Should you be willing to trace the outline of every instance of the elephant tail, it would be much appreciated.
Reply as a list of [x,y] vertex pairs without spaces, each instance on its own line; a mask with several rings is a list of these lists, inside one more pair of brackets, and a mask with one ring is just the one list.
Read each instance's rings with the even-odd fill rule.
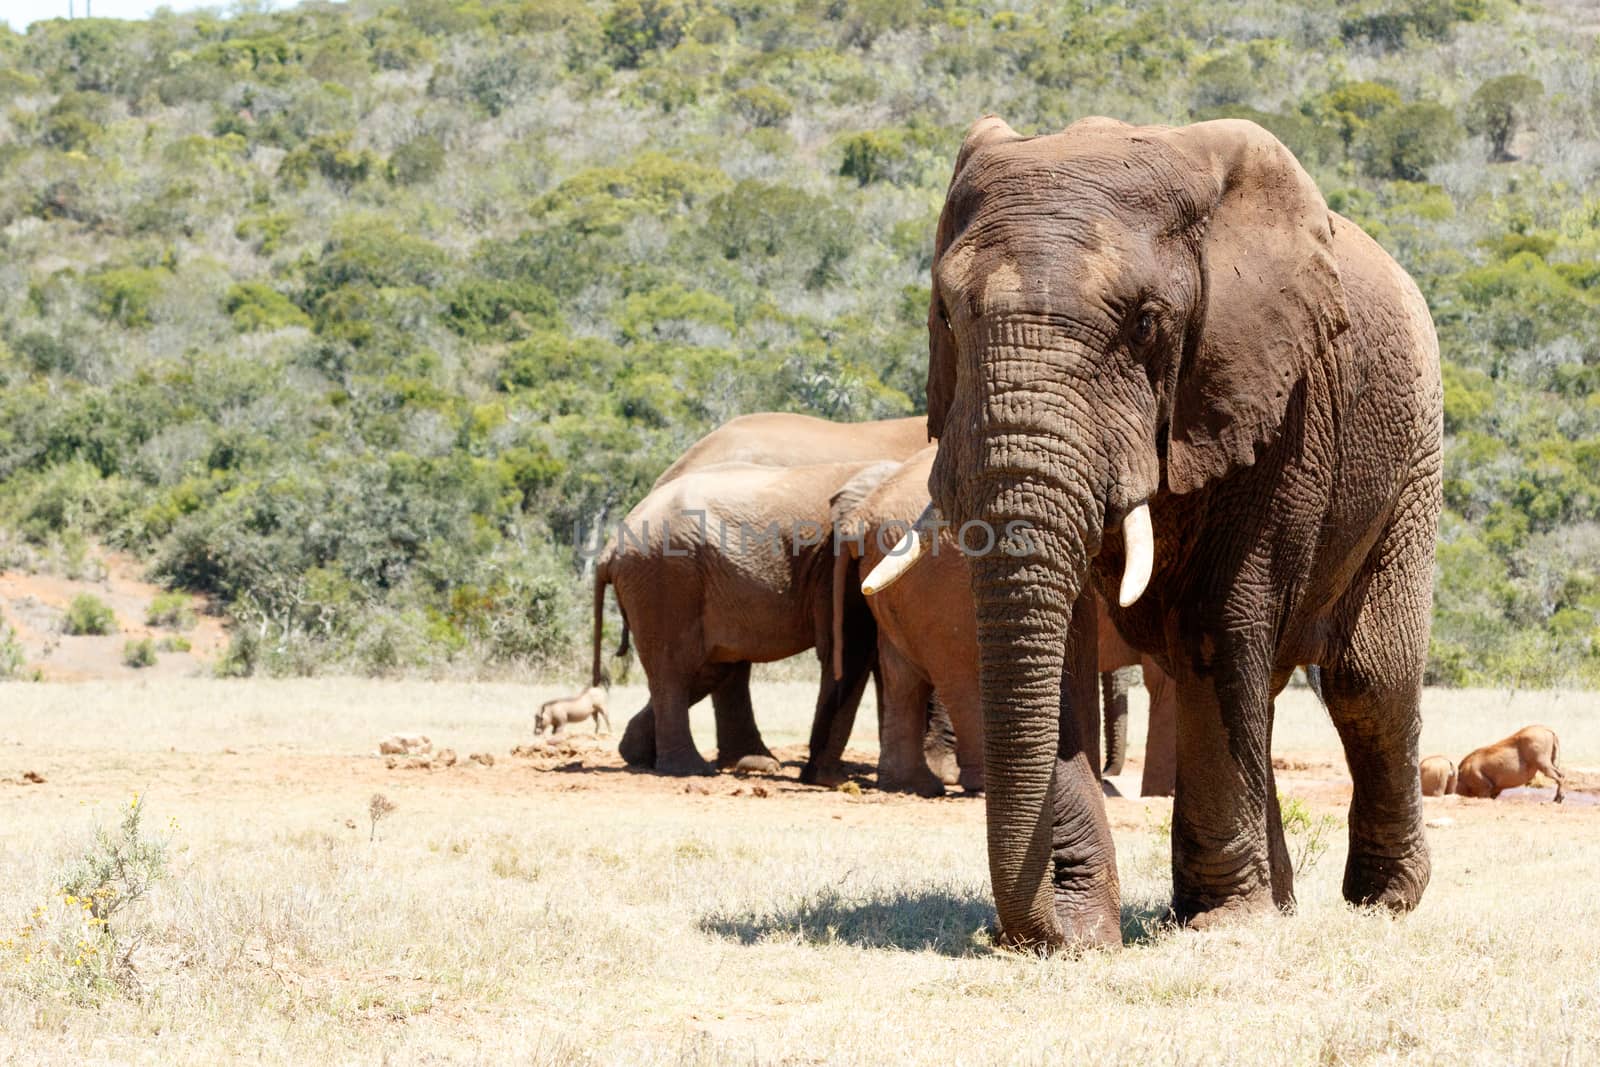
[[844,609],[851,557],[847,548],[841,545],[835,555],[833,567],[831,625],[831,650],[832,674],[835,681],[843,679]]
[[[603,685],[605,677],[602,666],[603,623],[606,587],[610,584],[610,554],[606,553],[597,562],[594,574],[592,648],[592,668],[591,685],[598,686]],[[624,629],[624,645],[626,645],[626,629]]]
[[1316,664],[1305,665],[1304,670],[1308,685],[1311,689],[1320,703],[1326,708],[1326,699],[1324,695],[1322,680],[1322,668]]

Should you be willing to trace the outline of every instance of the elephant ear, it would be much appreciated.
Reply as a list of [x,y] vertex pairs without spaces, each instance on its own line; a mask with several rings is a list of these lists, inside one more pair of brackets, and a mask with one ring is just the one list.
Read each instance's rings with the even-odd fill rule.
[[1185,352],[1172,402],[1167,461],[1168,487],[1176,493],[1191,492],[1255,461],[1258,449],[1271,445],[1281,430],[1293,392],[1314,362],[1328,354],[1333,340],[1349,326],[1344,290],[1332,250],[1332,218],[1315,184],[1286,147],[1263,128],[1244,120],[1217,120],[1167,132],[1172,142],[1198,168],[1201,257],[1204,289],[1203,322]]
[[[939,439],[948,410],[954,398],[957,357],[954,334],[948,325],[935,269],[928,316],[929,358],[927,386],[928,414],[928,434],[931,439]],[[970,128],[958,152],[950,184],[953,188],[971,157],[985,146],[1022,139],[1005,121],[994,115],[985,115]],[[937,225],[933,260],[934,266],[957,234],[948,195]]]
[[840,531],[843,538],[856,532],[848,527],[853,521],[855,509],[888,477],[902,466],[898,461],[880,461],[865,467],[855,474],[834,492],[829,501],[829,516],[831,529]]

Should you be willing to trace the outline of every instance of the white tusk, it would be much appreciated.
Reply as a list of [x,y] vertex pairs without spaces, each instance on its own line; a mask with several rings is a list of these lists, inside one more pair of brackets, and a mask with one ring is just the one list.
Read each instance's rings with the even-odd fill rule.
[[934,506],[930,503],[890,552],[874,567],[862,584],[863,595],[872,596],[890,586],[914,566],[927,551],[931,543],[930,538],[923,533],[921,527],[936,514]]
[[1152,524],[1148,503],[1142,503],[1124,518],[1122,524],[1125,552],[1125,568],[1119,592],[1119,604],[1123,607],[1130,607],[1141,597],[1149,582],[1153,567],[1154,545]]

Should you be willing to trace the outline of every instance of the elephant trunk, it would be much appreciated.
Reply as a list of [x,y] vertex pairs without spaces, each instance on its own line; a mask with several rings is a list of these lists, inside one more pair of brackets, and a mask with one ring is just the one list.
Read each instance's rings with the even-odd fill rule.
[[[963,442],[977,449],[978,478],[950,485],[950,502],[958,513],[986,522],[997,536],[1007,529],[1026,528],[1028,547],[1016,555],[1002,549],[974,555],[971,561],[980,657],[990,871],[1003,937],[1013,945],[1044,947],[1120,944],[1119,888],[1113,848],[1097,772],[1087,753],[1099,738],[1083,736],[1087,706],[1093,706],[1096,668],[1095,609],[1088,597],[1077,603],[1087,569],[1086,530],[1097,542],[1101,515],[1087,486],[1064,486],[1059,472],[1046,474],[1029,454],[1025,436],[1002,435],[987,442]],[[1075,685],[1069,694],[1065,688],[1069,672]]]

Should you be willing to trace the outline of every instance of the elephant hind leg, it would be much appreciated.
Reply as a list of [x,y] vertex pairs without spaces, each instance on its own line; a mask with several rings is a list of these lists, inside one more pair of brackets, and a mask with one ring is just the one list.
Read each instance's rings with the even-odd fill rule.
[[710,692],[715,712],[717,740],[717,763],[720,768],[734,767],[742,758],[749,756],[772,757],[755,721],[750,690],[751,663],[742,662],[733,665]]
[[644,768],[654,768],[656,755],[655,718],[653,706],[648,700],[644,707],[628,721],[618,745],[619,754],[629,766]]
[[1176,788],[1177,755],[1176,750],[1178,690],[1173,680],[1147,655],[1142,662],[1143,678],[1148,698],[1148,719],[1141,786],[1141,796],[1173,796]]
[[938,796],[945,792],[944,782],[929,768],[924,746],[929,724],[929,703],[933,690],[931,685],[888,641],[880,641],[879,664],[883,677],[883,703],[879,708],[880,746],[878,769],[878,784],[880,789],[911,792],[926,796]]
[[[1411,543],[1417,532],[1392,529],[1374,548],[1364,572],[1362,587],[1352,590],[1350,601],[1358,612],[1347,638],[1321,666],[1322,695],[1343,743],[1353,784],[1349,824],[1349,852],[1342,890],[1347,901],[1407,912],[1418,903],[1430,878],[1431,866],[1423,830],[1419,770],[1420,700],[1430,627],[1432,556]],[[1408,514],[1404,498],[1395,514]]]

